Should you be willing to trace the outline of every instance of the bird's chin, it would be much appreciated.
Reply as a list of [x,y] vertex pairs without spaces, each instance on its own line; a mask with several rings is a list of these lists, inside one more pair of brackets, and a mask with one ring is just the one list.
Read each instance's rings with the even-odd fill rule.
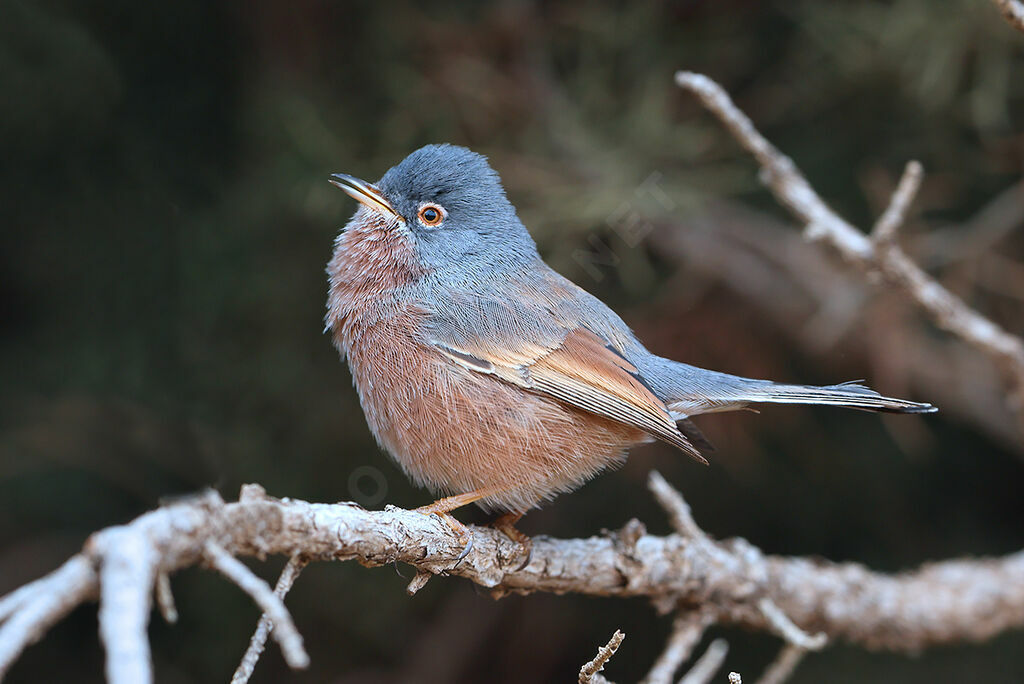
[[395,214],[378,210],[361,204],[343,230],[347,231],[355,229],[381,231],[406,230],[405,221]]
[[361,205],[338,235],[337,242],[339,246],[343,243],[350,246],[357,243],[377,244],[381,247],[389,246],[390,251],[397,249],[401,251],[413,249],[414,238],[405,221],[395,215],[382,212]]

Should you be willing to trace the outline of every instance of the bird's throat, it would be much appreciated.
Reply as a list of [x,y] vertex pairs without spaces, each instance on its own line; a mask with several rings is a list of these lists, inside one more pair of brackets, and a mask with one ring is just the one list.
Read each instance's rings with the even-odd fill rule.
[[333,254],[327,268],[329,280],[328,309],[325,322],[334,332],[339,347],[347,347],[346,339],[359,333],[359,329],[374,324],[391,308],[397,304],[403,290],[422,276],[424,271],[418,259],[408,229],[398,221],[388,221],[370,210],[360,209],[336,240]]

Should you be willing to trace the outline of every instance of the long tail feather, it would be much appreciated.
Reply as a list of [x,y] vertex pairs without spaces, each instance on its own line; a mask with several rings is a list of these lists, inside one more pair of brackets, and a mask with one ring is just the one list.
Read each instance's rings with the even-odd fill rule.
[[677,420],[706,413],[736,410],[758,403],[813,404],[836,406],[871,411],[899,413],[931,413],[937,410],[933,405],[884,396],[857,382],[852,382],[827,386],[813,386],[777,383],[766,380],[748,378],[700,368],[652,355],[634,361],[643,377],[663,400]]
[[750,402],[764,403],[812,404],[829,405],[871,411],[898,413],[931,413],[938,410],[933,405],[884,396],[865,386],[855,383],[847,383],[829,386],[808,386],[776,384],[772,383],[760,388],[752,388]]
[[678,418],[706,413],[736,410],[758,403],[807,404],[827,405],[871,411],[899,413],[930,413],[938,410],[933,405],[884,396],[873,390],[856,382],[825,386],[792,385],[747,378],[676,364],[681,371],[673,376],[671,384],[666,383],[664,390],[665,403]]

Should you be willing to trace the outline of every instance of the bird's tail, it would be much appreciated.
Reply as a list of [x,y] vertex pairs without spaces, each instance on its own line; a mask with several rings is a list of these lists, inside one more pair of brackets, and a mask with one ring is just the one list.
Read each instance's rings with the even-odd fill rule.
[[770,403],[827,405],[871,411],[898,413],[930,413],[938,410],[933,405],[884,396],[866,386],[853,382],[828,386],[811,386],[768,383],[762,387],[751,387],[746,401],[753,403]]
[[855,382],[826,386],[812,386],[785,384],[740,377],[672,362],[671,382],[664,383],[662,395],[671,411],[679,418],[706,413],[742,409],[750,404],[767,403],[829,405],[871,411],[898,413],[930,413],[938,410],[930,404],[883,396],[870,388]]

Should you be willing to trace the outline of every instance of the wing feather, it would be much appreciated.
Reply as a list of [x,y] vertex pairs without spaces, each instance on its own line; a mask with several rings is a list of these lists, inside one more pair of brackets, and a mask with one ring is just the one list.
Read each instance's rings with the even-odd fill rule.
[[666,406],[645,383],[632,363],[595,333],[583,327],[568,329],[560,342],[548,347],[533,343],[517,344],[514,349],[488,342],[469,344],[434,343],[438,350],[454,362],[475,372],[492,374],[505,381],[548,396],[580,409],[638,428],[659,439],[675,446],[702,463],[707,463],[690,441],[678,429]]

